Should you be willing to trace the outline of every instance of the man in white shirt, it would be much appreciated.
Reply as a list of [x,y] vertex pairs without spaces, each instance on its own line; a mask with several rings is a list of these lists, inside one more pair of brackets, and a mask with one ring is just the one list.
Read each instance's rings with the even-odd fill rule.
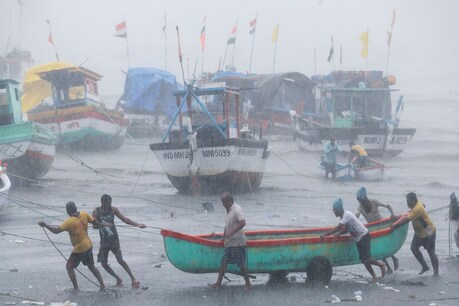
[[367,228],[356,218],[354,214],[343,209],[343,201],[340,199],[334,200],[333,209],[334,214],[341,219],[340,223],[333,229],[321,235],[321,241],[323,241],[325,237],[335,234],[339,235],[345,232],[349,233],[356,244],[360,259],[372,277],[373,282],[377,282],[377,278],[372,266],[373,265],[378,266],[381,270],[381,278],[384,277],[386,270],[385,264],[371,258],[371,237]]
[[246,223],[241,207],[235,203],[231,193],[226,192],[222,194],[221,199],[223,205],[227,211],[226,222],[223,239],[224,241],[224,253],[221,262],[221,264],[217,281],[213,284],[209,284],[210,287],[220,289],[225,272],[226,272],[227,264],[235,264],[240,268],[242,276],[244,277],[246,290],[252,287],[248,275],[246,264],[246,243],[245,232],[242,230]]

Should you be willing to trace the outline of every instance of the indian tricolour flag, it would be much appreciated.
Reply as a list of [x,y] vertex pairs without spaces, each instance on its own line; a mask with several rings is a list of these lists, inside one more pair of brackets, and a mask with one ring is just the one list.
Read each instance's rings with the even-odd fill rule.
[[124,21],[116,25],[115,30],[116,28],[116,33],[114,34],[116,37],[127,38],[127,33],[126,22]]
[[235,26],[231,29],[227,42],[227,45],[234,44],[235,44],[236,38],[237,29],[237,25]]

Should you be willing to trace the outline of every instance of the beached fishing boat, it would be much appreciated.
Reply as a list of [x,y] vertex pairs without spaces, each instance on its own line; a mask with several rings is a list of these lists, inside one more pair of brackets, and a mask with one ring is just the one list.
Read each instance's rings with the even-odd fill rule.
[[290,114],[290,110],[294,110],[299,114],[308,113],[312,111],[315,104],[313,92],[313,89],[316,84],[308,77],[302,73],[296,72],[265,74],[246,74],[229,71],[218,71],[212,78],[212,82],[223,82],[228,87],[246,89],[241,92],[241,102],[242,104],[241,113],[246,121],[252,126],[261,126],[265,134],[286,134],[291,135],[292,131],[292,123]]
[[[22,110],[28,114],[29,120],[42,123],[48,126],[57,137],[59,146],[71,149],[97,151],[118,149],[124,140],[127,129],[127,121],[124,117],[123,113],[117,110],[109,109],[100,101],[98,94],[98,82],[102,76],[85,68],[63,63],[57,62],[30,68],[26,74],[24,84],[24,94],[22,98]],[[48,104],[42,102],[52,96],[52,102]]]
[[176,76],[169,72],[155,68],[138,67],[128,69],[124,87],[124,92],[120,100],[119,105],[124,111],[126,118],[129,122],[127,134],[135,138],[146,137],[150,137],[161,134],[162,135],[167,128],[176,110],[175,99],[173,92],[179,89],[183,89],[183,86],[176,81]]
[[[332,275],[332,267],[357,264],[361,263],[355,243],[348,234],[340,236],[327,236],[322,243],[319,236],[332,228],[313,228],[311,229],[246,231],[247,245],[247,268],[249,273],[268,273],[273,274],[291,272],[307,272],[308,279],[329,282]],[[163,237],[166,253],[172,264],[179,270],[190,273],[218,273],[224,248],[222,234],[189,235],[164,229],[160,231]],[[395,254],[403,245],[407,236],[408,223],[392,231],[390,226],[402,216],[395,219],[385,219],[367,224],[372,238],[371,245],[372,258],[380,260],[387,258]],[[227,272],[239,274],[239,268],[235,265],[229,264]]]
[[391,93],[398,90],[389,88],[395,84],[395,76],[383,77],[382,71],[337,71],[327,76],[318,76],[311,78],[319,84],[315,87],[316,95],[316,104],[315,111],[308,113],[304,112],[300,114],[292,109],[291,113],[294,137],[302,151],[323,150],[323,144],[329,139],[330,135],[335,135],[337,143],[346,148],[350,141],[363,146],[371,156],[384,155],[394,156],[401,153],[410,142],[417,129],[399,127],[401,112],[403,108],[403,96],[400,96],[395,110],[392,111]]
[[[218,193],[223,191],[240,192],[255,191],[260,186],[269,154],[268,141],[248,130],[248,125],[242,130],[239,115],[239,91],[225,87],[201,89],[196,88],[190,83],[185,90],[175,91],[177,108],[176,112],[161,142],[150,145],[165,173],[175,188],[184,193],[194,193],[198,192],[211,193]],[[184,119],[182,112],[186,104],[186,115]],[[204,103],[200,97],[204,97]]]
[[[342,181],[354,180],[361,181],[381,181],[384,177],[384,164],[372,159],[368,158],[366,163],[362,166],[357,164],[354,159],[350,164],[336,164],[336,179]],[[322,157],[319,163],[319,169],[321,170],[322,176],[325,176],[325,163]]]
[[8,204],[9,200],[8,196],[11,185],[11,183],[7,174],[6,175],[7,168],[5,165],[1,165],[1,161],[0,164],[0,211]]
[[52,132],[49,128],[42,124],[23,120],[23,115],[19,98],[18,82],[11,80],[0,80],[0,160],[8,163],[8,169],[14,186],[19,179],[36,180],[44,176],[50,169],[54,159],[55,154],[56,140]]

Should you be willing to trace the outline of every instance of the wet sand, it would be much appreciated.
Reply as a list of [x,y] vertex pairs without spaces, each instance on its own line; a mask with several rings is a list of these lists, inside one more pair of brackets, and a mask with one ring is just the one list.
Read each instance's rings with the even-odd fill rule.
[[[221,290],[209,289],[206,284],[216,281],[217,274],[187,274],[176,269],[166,258],[162,238],[157,228],[165,228],[195,234],[223,231],[225,212],[216,194],[193,197],[178,194],[168,181],[148,145],[152,140],[127,140],[119,151],[104,153],[73,153],[88,165],[102,172],[97,174],[72,160],[62,152],[58,153],[53,168],[39,184],[11,191],[12,201],[0,214],[0,231],[7,233],[0,236],[0,305],[12,302],[19,304],[24,300],[38,300],[46,303],[71,301],[83,305],[311,305],[326,303],[334,294],[342,299],[352,299],[355,291],[362,291],[363,304],[386,305],[458,305],[459,264],[458,251],[453,241],[451,256],[448,247],[448,223],[445,219],[446,209],[430,214],[437,228],[437,252],[440,263],[440,277],[434,279],[432,270],[418,277],[420,266],[409,251],[413,232],[411,226],[405,244],[397,255],[400,261],[400,268],[395,274],[386,276],[379,285],[369,284],[370,278],[363,265],[336,267],[329,286],[307,282],[305,273],[292,273],[282,282],[272,282],[267,275],[257,274],[251,290],[245,290],[243,278],[229,274]],[[252,194],[237,194],[235,199],[242,207],[247,219],[247,229],[263,229],[332,226],[340,221],[332,213],[331,204],[336,197],[343,197],[345,209],[354,211],[356,206],[355,193],[362,185],[366,186],[370,198],[376,198],[391,204],[397,214],[407,211],[405,196],[407,191],[415,190],[429,211],[449,204],[449,194],[454,191],[458,192],[459,148],[458,124],[452,115],[457,110],[456,101],[437,101],[446,107],[432,109],[429,101],[407,104],[402,117],[404,126],[413,126],[419,128],[411,144],[400,156],[384,161],[387,167],[384,182],[364,183],[354,182],[340,183],[322,180],[317,165],[320,153],[303,154],[292,140],[279,137],[270,137],[271,157],[259,192]],[[70,291],[71,285],[65,269],[65,261],[36,223],[41,220],[57,225],[66,218],[64,203],[70,200],[75,201],[79,209],[90,212],[97,206],[103,192],[113,195],[113,205],[129,218],[150,226],[143,230],[130,227],[120,227],[124,223],[117,222],[124,257],[134,274],[141,282],[141,289],[130,289],[128,276],[110,255],[109,262],[124,281],[124,288],[115,287],[115,279],[110,276],[97,264],[109,289],[107,294],[100,293],[95,285],[77,274],[81,291],[77,294]],[[67,257],[71,251],[67,233],[56,235],[48,233],[59,249]],[[90,230],[96,255],[99,245],[98,232]],[[200,208],[204,202],[211,202],[216,211],[207,213]],[[81,265],[79,270],[95,281],[88,269]],[[422,252],[431,267],[427,254]]]

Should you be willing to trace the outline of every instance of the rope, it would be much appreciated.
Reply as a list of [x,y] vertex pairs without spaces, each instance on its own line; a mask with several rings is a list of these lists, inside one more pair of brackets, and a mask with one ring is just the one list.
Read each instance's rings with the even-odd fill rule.
[[315,177],[307,175],[300,173],[297,171],[281,158],[276,152],[271,150],[271,152],[275,154],[279,159],[280,160],[287,166],[296,174],[300,176],[306,177],[309,178],[315,178]]
[[147,152],[146,152],[143,164],[138,176],[136,182],[133,187],[129,194],[127,195],[129,196],[133,193],[136,187],[143,172],[144,168],[146,164],[147,158],[149,154],[150,149],[148,148],[147,147]]
[[[42,227],[43,230],[48,239],[59,253],[67,262],[68,260],[63,253],[59,250],[55,244],[51,239],[47,233],[44,227]],[[98,287],[100,287],[99,284],[96,283],[90,279],[80,271],[76,268],[74,269],[90,282]]]
[[33,299],[28,298],[16,295],[12,295],[8,293],[0,293],[0,296],[10,297],[12,298],[25,300],[39,303],[42,303],[42,301],[40,301]]

